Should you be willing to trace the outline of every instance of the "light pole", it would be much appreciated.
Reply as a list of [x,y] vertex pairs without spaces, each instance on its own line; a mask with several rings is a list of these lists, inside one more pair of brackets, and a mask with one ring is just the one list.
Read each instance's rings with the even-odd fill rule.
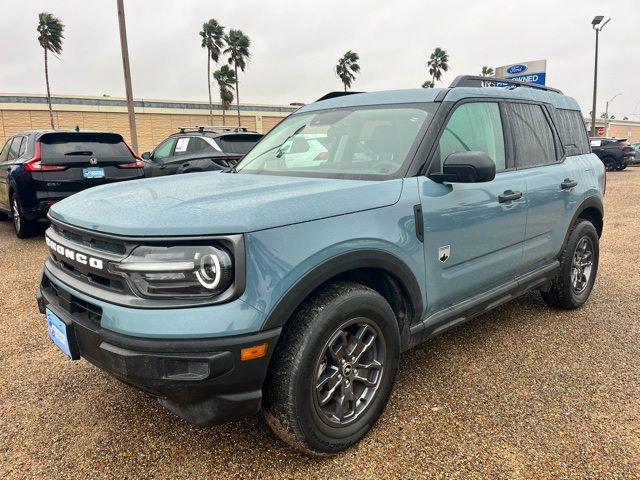
[[596,106],[597,84],[598,60],[598,45],[599,33],[610,20],[610,18],[601,24],[601,23],[605,16],[596,16],[592,21],[592,27],[596,32],[595,55],[594,76],[593,99],[592,107],[591,126],[591,136],[595,136],[596,128],[595,124],[596,116]]
[[609,135],[609,113],[608,115],[609,104],[613,102],[613,101],[617,96],[621,95],[621,93],[617,93],[619,94],[614,95],[611,99],[606,102],[605,119],[605,136],[608,137]]
[[136,122],[135,116],[133,94],[132,92],[131,77],[129,62],[128,48],[126,30],[125,14],[124,9],[123,0],[117,0],[117,5],[121,46],[125,84],[130,129],[131,145],[135,153],[138,154],[138,148]]

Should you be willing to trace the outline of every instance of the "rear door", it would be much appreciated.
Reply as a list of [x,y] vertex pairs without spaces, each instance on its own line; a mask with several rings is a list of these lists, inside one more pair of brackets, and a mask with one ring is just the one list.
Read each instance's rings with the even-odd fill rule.
[[13,162],[14,158],[10,156],[11,147],[14,140],[14,138],[19,138],[18,145],[22,143],[21,137],[11,137],[6,142],[0,153],[0,208],[8,212],[10,203],[8,196],[8,176],[13,166]]
[[143,177],[141,165],[119,134],[96,132],[54,132],[43,134],[38,140],[40,145],[41,167],[40,171],[34,171],[33,176],[39,192],[49,199],[57,200],[92,186]]
[[524,175],[513,169],[510,150],[505,133],[502,110],[498,102],[482,100],[458,104],[450,115],[441,133],[430,167],[430,173],[440,173],[442,163],[452,153],[463,151],[484,151],[496,162],[496,176],[493,181],[481,183],[437,183],[426,177],[419,177],[418,181],[424,224],[424,248],[428,290],[428,315],[464,301],[500,285],[513,282],[521,270],[522,250],[526,220],[526,185]]
[[[560,250],[574,213],[583,196],[585,164],[579,156],[572,155],[565,158],[563,146],[551,120],[550,114],[552,107],[546,107],[540,104],[519,102],[507,102],[506,109],[513,137],[515,165],[518,171],[526,174],[528,209],[523,256],[523,268],[528,271],[547,265],[556,258]],[[566,143],[570,153],[576,153],[579,147],[579,139]]]

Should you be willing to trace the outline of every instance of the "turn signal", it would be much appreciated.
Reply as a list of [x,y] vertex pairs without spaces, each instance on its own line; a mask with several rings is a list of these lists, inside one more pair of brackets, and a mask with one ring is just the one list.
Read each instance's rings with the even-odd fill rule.
[[255,345],[250,347],[242,348],[240,352],[241,360],[244,361],[263,357],[267,354],[268,343],[265,342],[261,344]]

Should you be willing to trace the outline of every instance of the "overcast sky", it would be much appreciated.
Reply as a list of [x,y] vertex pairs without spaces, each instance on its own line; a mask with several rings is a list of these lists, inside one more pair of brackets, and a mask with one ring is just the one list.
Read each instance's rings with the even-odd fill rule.
[[[227,28],[241,28],[251,39],[251,59],[245,73],[240,75],[240,97],[242,102],[281,103],[312,101],[329,91],[342,89],[333,69],[339,57],[349,48],[360,55],[361,70],[353,89],[364,91],[419,87],[428,76],[426,60],[435,47],[442,47],[449,53],[450,69],[439,86],[446,86],[458,74],[478,74],[483,65],[496,66],[537,59],[547,59],[547,83],[578,99],[586,116],[590,110],[593,79],[594,33],[589,23],[595,14],[613,18],[601,34],[598,100],[598,113],[604,111],[604,102],[619,92],[609,111],[620,116],[636,113],[640,119],[640,0],[445,0],[436,2],[425,0],[279,0],[275,1],[153,0],[125,0],[134,95],[138,98],[206,100],[206,54],[200,46],[199,30],[206,19],[214,18]],[[66,26],[62,58],[49,61],[52,94],[71,94],[124,96],[124,90],[115,0],[1,0],[0,5],[0,92],[45,93],[42,57],[36,30],[38,12],[48,11],[59,17]]]

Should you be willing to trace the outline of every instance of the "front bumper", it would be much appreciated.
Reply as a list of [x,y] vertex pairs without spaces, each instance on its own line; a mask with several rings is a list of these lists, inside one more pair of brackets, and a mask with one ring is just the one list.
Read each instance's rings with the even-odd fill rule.
[[[181,417],[197,425],[212,425],[254,414],[260,410],[263,384],[270,358],[280,333],[280,329],[227,337],[195,339],[161,339],[133,337],[102,328],[100,321],[100,308],[78,299],[43,275],[43,280],[36,294],[40,312],[44,313],[47,308],[57,315],[67,326],[71,353],[74,358],[84,358],[115,377],[144,391],[157,398],[162,405]],[[245,361],[240,360],[240,349],[267,342],[267,353],[264,357]]]

